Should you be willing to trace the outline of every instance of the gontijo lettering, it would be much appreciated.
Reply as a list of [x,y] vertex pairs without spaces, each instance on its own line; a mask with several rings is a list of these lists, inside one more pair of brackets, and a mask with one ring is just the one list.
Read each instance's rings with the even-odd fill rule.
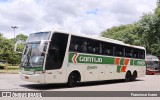
[[143,61],[139,61],[138,60],[137,65],[145,65],[145,62]]
[[100,62],[101,63],[103,61],[102,58],[96,57],[90,57],[80,56],[79,59],[80,62]]

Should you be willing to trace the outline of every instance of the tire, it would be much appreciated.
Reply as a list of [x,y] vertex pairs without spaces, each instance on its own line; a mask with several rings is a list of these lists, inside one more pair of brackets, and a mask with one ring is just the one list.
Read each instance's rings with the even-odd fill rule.
[[69,76],[67,84],[69,87],[75,87],[77,85],[78,81],[78,75],[75,73],[71,73]]
[[125,78],[125,82],[127,82],[131,81],[131,79],[132,77],[130,72],[128,71],[126,74]]
[[137,77],[137,72],[136,71],[134,72],[133,73],[131,81],[135,81]]

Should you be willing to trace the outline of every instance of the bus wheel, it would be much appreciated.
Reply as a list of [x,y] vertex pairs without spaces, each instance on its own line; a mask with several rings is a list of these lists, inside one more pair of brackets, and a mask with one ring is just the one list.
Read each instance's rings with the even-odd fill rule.
[[73,73],[70,74],[68,80],[67,84],[69,87],[73,87],[77,85],[78,79],[78,75],[77,74],[73,72]]
[[132,81],[135,81],[137,77],[137,73],[138,72],[134,71],[132,77]]
[[126,74],[125,78],[125,82],[127,82],[131,81],[131,76],[132,78],[131,74],[132,73],[128,71]]

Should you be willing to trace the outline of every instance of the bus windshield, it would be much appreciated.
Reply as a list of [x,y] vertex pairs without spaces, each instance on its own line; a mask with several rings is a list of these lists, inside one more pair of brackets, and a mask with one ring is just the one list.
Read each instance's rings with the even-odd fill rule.
[[21,62],[21,66],[24,67],[42,67],[43,66],[44,54],[39,51],[38,46],[39,48],[39,43],[34,43],[30,44],[27,44],[25,47],[25,48]]
[[157,61],[147,61],[147,67],[150,68],[159,68],[159,62]]
[[32,42],[44,40],[48,40],[50,36],[50,32],[40,32],[36,33],[30,34],[26,42]]
[[[50,34],[50,32],[40,32],[36,33],[30,34],[26,42],[24,50],[22,55],[21,64],[22,67],[43,67],[43,63],[45,55],[45,54],[40,52],[39,49],[40,41],[43,40],[49,40]],[[45,43],[44,49],[45,51],[47,47],[47,43]]]

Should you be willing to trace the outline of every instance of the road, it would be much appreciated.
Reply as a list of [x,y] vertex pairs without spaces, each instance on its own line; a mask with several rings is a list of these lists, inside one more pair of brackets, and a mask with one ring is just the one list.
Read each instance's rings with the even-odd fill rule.
[[6,90],[7,91],[41,91],[39,90],[48,91],[160,91],[160,75],[146,75],[145,77],[139,78],[136,81],[132,82],[125,82],[121,80],[104,81],[98,82],[91,82],[78,84],[78,86],[73,88],[69,88],[65,85],[67,84],[58,84],[42,85],[24,81],[20,80],[19,75],[17,74],[0,74],[0,91]]

